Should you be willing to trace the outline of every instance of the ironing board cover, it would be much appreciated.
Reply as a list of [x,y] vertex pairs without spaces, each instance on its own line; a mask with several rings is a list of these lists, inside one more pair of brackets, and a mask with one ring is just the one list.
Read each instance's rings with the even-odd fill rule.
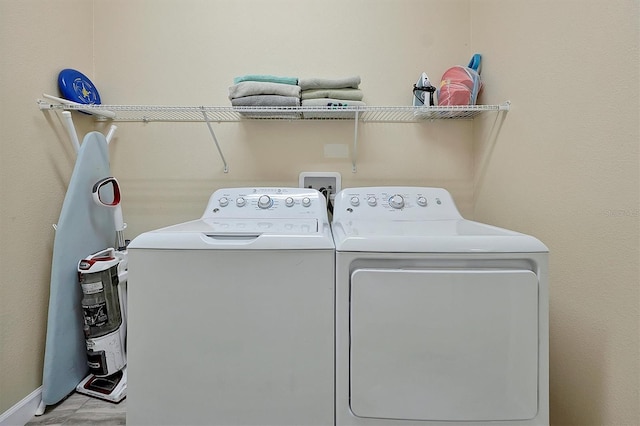
[[88,373],[81,304],[82,293],[77,276],[77,263],[83,258],[102,249],[113,246],[115,239],[115,226],[111,210],[97,205],[92,198],[92,187],[100,179],[110,176],[108,146],[104,135],[98,132],[91,132],[86,135],[81,145],[63,204],[55,235],[52,262],[48,319],[43,374],[42,401],[46,406],[56,404],[74,390],[76,386]]

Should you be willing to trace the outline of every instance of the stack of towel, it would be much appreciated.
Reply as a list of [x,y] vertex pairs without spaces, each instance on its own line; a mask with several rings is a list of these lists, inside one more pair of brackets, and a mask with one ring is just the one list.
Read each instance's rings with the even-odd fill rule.
[[[324,78],[303,78],[299,79],[298,84],[301,89],[301,105],[304,107],[327,107],[333,109],[337,109],[347,107],[357,107],[367,105],[362,101],[363,94],[359,87],[361,80],[359,76],[353,76],[349,77],[332,79]],[[318,112],[305,112],[305,118],[315,118],[336,117],[335,113],[330,114]],[[346,113],[345,119],[353,116],[353,113]]]
[[[301,89],[298,83],[298,79],[294,77],[283,77],[270,75],[252,74],[234,78],[234,85],[229,88],[229,96],[232,106],[237,107],[299,107],[301,104]],[[262,118],[271,118],[275,114],[267,112],[252,112],[242,113],[243,115]],[[299,112],[284,112],[277,114],[277,117],[295,115],[299,116]]]

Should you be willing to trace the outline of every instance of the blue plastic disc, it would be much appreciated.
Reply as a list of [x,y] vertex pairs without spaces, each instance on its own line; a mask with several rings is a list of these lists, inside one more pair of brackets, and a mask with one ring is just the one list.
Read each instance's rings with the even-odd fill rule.
[[100,104],[101,102],[100,96],[96,88],[89,78],[77,70],[71,69],[64,69],[59,73],[58,80],[59,89],[63,98],[75,102],[85,104]]

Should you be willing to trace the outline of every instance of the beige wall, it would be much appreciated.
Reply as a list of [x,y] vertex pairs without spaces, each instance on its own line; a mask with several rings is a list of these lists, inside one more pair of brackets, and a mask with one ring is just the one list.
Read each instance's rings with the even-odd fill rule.
[[[236,75],[260,73],[300,77],[361,75],[365,103],[372,105],[411,105],[412,87],[422,70],[438,76],[451,64],[469,57],[469,28],[465,25],[449,45],[439,39],[451,24],[443,19],[425,27],[422,20],[432,12],[469,22],[468,1],[405,1],[402,8],[394,0],[335,0],[319,3],[291,0],[231,0],[178,2],[165,0],[95,1],[95,79],[99,82],[105,103],[136,103],[180,105],[229,105],[228,89]],[[350,159],[324,158],[324,144],[353,144],[354,123],[280,122],[214,124],[215,131],[230,168],[226,175],[205,124],[159,124],[121,123],[112,154],[113,171],[123,182],[125,214],[131,236],[148,229],[200,216],[213,188],[253,184],[297,186],[299,171],[340,171],[345,186],[382,183],[447,185],[455,193],[464,212],[472,214],[473,165],[471,143],[472,123],[437,123],[421,126],[370,124],[359,127],[358,173],[352,174]]]
[[514,103],[496,139],[490,135],[492,120],[476,122],[474,145],[477,177],[474,218],[537,235],[550,247],[550,388],[552,424],[595,425],[640,425],[639,232],[639,175],[640,113],[638,33],[640,26],[638,1],[616,1],[604,9],[602,1],[486,1],[472,1],[472,46],[485,54],[487,89],[485,100],[490,102],[507,97]]
[[73,150],[64,133],[56,116],[43,115],[36,107],[35,99],[43,93],[56,93],[56,69],[63,67],[75,67],[92,71],[92,3],[74,0],[47,2],[34,0],[18,1],[0,0],[0,100],[0,146],[0,414],[41,385],[52,249],[54,233],[52,224],[56,223],[74,162]]
[[[423,70],[435,81],[449,65],[465,62],[475,49],[484,54],[485,104],[513,100],[512,110],[505,116],[491,116],[472,122],[444,122],[417,124],[368,124],[359,126],[358,173],[352,174],[350,159],[324,158],[325,143],[352,144],[353,123],[227,123],[213,124],[231,170],[226,175],[204,123],[120,123],[111,150],[112,171],[121,181],[128,239],[145,230],[199,216],[210,193],[220,187],[242,185],[296,185],[300,170],[341,171],[344,186],[389,184],[445,186],[452,192],[464,215],[537,235],[552,249],[551,320],[551,395],[553,424],[640,424],[638,409],[638,295],[638,1],[616,1],[619,7],[604,11],[594,2],[332,0],[319,3],[290,0],[175,0],[70,0],[57,2],[0,0],[0,54],[3,58],[0,93],[6,101],[1,108],[0,179],[2,183],[0,281],[0,414],[41,384],[53,231],[75,159],[57,114],[39,112],[34,101],[42,92],[55,93],[56,72],[65,67],[80,68],[94,80],[106,104],[228,105],[227,89],[236,74],[267,73],[302,77],[360,75],[366,102],[371,105],[409,105],[412,85]],[[73,115],[83,134],[91,128],[106,131],[109,123],[95,123],[86,116]],[[615,91],[596,109],[597,95],[583,89],[594,83]],[[616,88],[611,76],[622,76],[629,86]],[[624,108],[613,104],[621,97],[628,101]],[[530,51],[535,65],[527,65]]]

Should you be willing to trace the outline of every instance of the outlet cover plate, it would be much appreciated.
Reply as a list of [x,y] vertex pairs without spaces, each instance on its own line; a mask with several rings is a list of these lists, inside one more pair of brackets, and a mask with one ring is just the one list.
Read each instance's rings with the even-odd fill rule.
[[341,189],[341,175],[337,172],[301,172],[299,176],[299,188],[312,188],[318,190],[321,188],[327,188],[331,187],[329,190],[329,194],[335,196]]

